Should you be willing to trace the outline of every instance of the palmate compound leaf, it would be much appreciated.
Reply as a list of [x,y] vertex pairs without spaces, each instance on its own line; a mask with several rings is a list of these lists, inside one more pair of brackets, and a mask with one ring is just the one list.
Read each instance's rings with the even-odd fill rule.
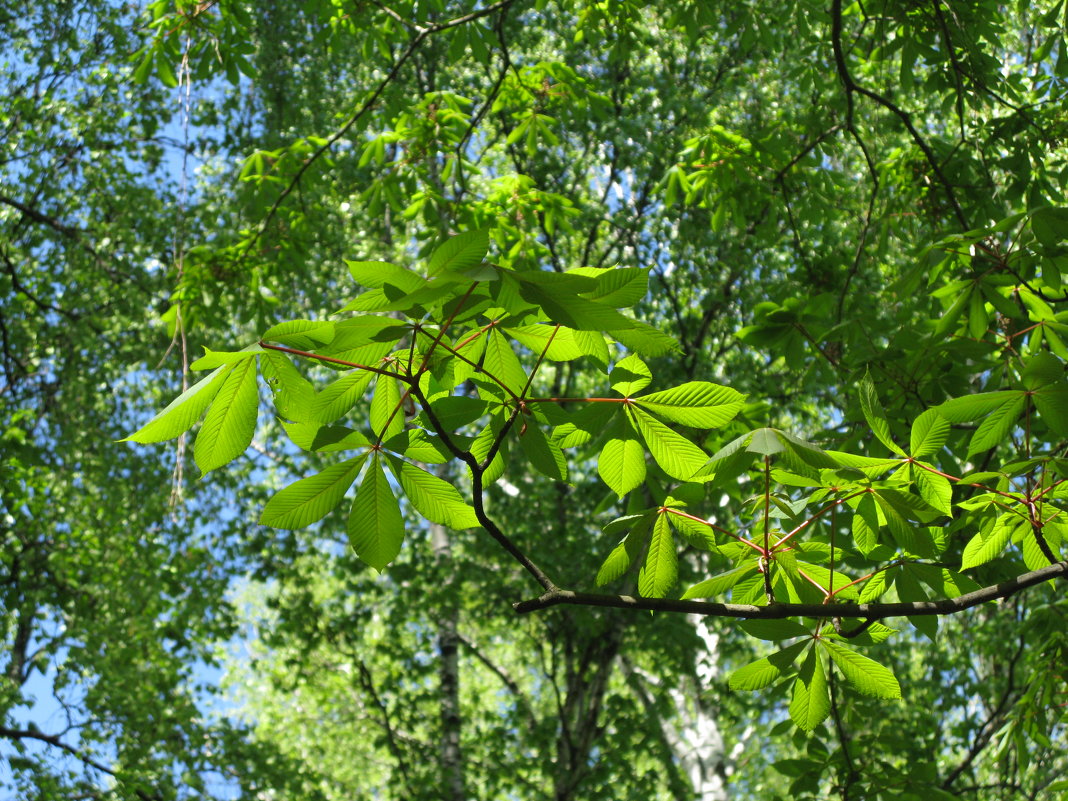
[[373,457],[351,507],[347,527],[350,543],[359,558],[380,572],[396,557],[400,550],[404,533],[404,524],[398,500],[394,495],[381,464],[381,457],[377,452]]
[[799,671],[793,687],[793,695],[789,710],[790,718],[802,730],[811,732],[826,719],[830,711],[830,700],[825,670],[817,649],[814,645],[809,651]]
[[319,473],[299,480],[283,489],[269,500],[260,516],[260,524],[285,529],[296,529],[304,527],[319,520],[340,504],[348,489],[355,479],[367,458],[367,452],[353,458],[331,466]]
[[638,588],[641,595],[647,597],[662,598],[673,588],[677,580],[678,570],[677,552],[673,535],[669,526],[666,513],[661,513],[656,517],[644,565],[639,573]]
[[233,365],[227,365],[218,368],[184,392],[135,433],[121,440],[142,443],[156,443],[176,438],[188,430],[195,424],[222,386]]
[[204,422],[197,435],[194,447],[194,459],[203,474],[225,465],[245,451],[252,439],[255,429],[258,406],[258,397],[256,375],[256,360],[246,359],[235,364],[213,400]]
[[709,382],[696,381],[685,383],[673,388],[632,399],[635,404],[670,421],[695,428],[708,429],[720,427],[733,419],[743,406],[745,396],[731,388]]
[[826,650],[847,681],[860,692],[875,697],[892,700],[901,698],[901,691],[897,680],[889,669],[873,660],[830,640],[820,639],[820,643]]
[[775,653],[747,665],[735,671],[729,678],[729,687],[734,690],[744,690],[753,691],[763,689],[790,672],[796,659],[805,648],[809,646],[809,642],[803,640]]

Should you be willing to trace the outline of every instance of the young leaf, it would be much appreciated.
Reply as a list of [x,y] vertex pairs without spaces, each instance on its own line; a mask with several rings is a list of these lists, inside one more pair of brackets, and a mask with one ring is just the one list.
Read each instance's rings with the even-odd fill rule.
[[639,593],[645,597],[662,598],[672,589],[677,579],[677,554],[672,533],[668,524],[666,513],[659,513],[653,526],[653,531],[644,564],[639,574],[638,585]]
[[893,440],[891,436],[888,422],[877,394],[869,372],[860,383],[860,398],[862,411],[873,433],[892,452],[905,456],[904,452]]
[[790,718],[802,730],[811,732],[826,719],[830,711],[830,699],[823,662],[816,647],[811,647],[799,671],[794,684],[792,701],[789,707]]
[[380,572],[398,555],[403,540],[404,525],[398,501],[393,493],[381,464],[380,455],[375,453],[354,500],[348,518],[347,527],[350,543],[359,558]]
[[203,378],[179,396],[135,433],[121,440],[142,443],[155,443],[175,438],[187,431],[195,424],[221,387],[232,366],[218,367],[214,372]]
[[900,687],[892,672],[884,666],[856,652],[828,639],[820,639],[820,643],[826,650],[847,681],[857,690],[870,696],[887,699],[899,699],[901,695]]
[[427,520],[447,526],[452,529],[458,530],[477,527],[479,525],[473,509],[465,503],[457,489],[450,483],[419,468],[412,464],[391,457],[389,463],[412,506]]
[[256,363],[254,359],[247,359],[233,365],[219,391],[215,397],[195,441],[194,459],[203,474],[228,463],[246,450],[252,439],[255,429],[258,405],[258,397],[256,375]]
[[331,466],[319,473],[297,481],[283,489],[271,498],[265,506],[259,520],[260,524],[285,529],[296,529],[304,527],[321,519],[339,504],[356,477],[367,457],[366,453]]
[[720,427],[733,419],[744,404],[744,396],[733,389],[708,382],[694,381],[666,390],[635,398],[634,402],[641,407],[673,422],[696,428],[708,429]]
[[734,690],[744,690],[751,691],[763,689],[790,671],[798,655],[809,645],[809,641],[800,641],[784,649],[743,667],[737,670],[730,676],[729,687]]
[[668,475],[679,480],[685,480],[693,476],[708,460],[707,455],[697,446],[642,410],[629,406],[627,410],[628,416],[638,429],[655,461]]

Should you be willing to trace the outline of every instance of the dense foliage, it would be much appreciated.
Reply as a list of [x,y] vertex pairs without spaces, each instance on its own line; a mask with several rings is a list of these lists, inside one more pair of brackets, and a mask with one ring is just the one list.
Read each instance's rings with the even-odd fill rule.
[[1057,798],[1064,790],[1068,458],[1068,331],[1064,2],[692,2],[663,7],[624,0],[355,3],[154,2],[146,8],[77,1],[4,13],[2,260],[1,605],[6,652],[0,733],[11,769],[0,780],[31,798],[952,798]]

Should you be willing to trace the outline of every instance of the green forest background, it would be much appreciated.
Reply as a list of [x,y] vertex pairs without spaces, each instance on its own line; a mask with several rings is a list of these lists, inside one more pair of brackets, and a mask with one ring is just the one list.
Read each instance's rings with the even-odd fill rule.
[[[25,799],[278,799],[555,799],[1056,799],[1068,797],[1064,520],[1068,410],[1067,10],[1063,0],[999,3],[982,0],[575,1],[175,0],[0,3],[0,794]],[[500,434],[502,475],[481,493],[455,452],[417,461],[499,522],[507,540],[569,590],[638,603],[559,604],[520,615],[512,607],[545,591],[485,527],[428,522],[414,495],[401,503],[404,546],[380,564],[331,505],[312,526],[261,526],[260,513],[281,488],[330,469],[346,441],[293,435],[298,403],[269,381],[253,391],[250,438],[225,459],[203,428],[168,445],[122,443],[195,382],[205,350],[236,352],[264,337],[310,353],[281,322],[334,320],[343,306],[448,328],[460,307],[393,297],[366,263],[392,263],[420,275],[473,237],[485,242],[464,276],[523,276],[535,323],[574,329],[567,340],[485,330],[527,386],[499,403],[519,424]],[[730,387],[731,413],[706,426],[678,411],[661,446],[624,426],[602,434],[562,402],[558,417],[520,407],[518,396],[589,399],[694,385]],[[847,601],[942,605],[937,614],[869,615],[865,632],[834,633],[830,615],[741,622],[681,597],[771,606],[772,574],[795,602],[833,602],[836,579],[864,581]],[[666,525],[684,507],[717,532],[811,529],[808,574],[830,579],[810,601],[795,567],[749,559],[749,584],[702,584],[733,563],[723,535]],[[433,428],[433,413],[363,394],[367,383],[337,413],[356,429]],[[455,396],[490,403],[494,388],[452,374]],[[814,645],[802,663],[775,644],[805,634]],[[671,454],[710,459],[704,475],[672,468]],[[489,418],[450,401],[472,437]],[[961,609],[952,600],[990,586],[995,600]],[[650,564],[651,548],[623,532],[648,534],[672,570]],[[329,368],[296,362],[323,395]],[[354,302],[358,286],[385,294]]]

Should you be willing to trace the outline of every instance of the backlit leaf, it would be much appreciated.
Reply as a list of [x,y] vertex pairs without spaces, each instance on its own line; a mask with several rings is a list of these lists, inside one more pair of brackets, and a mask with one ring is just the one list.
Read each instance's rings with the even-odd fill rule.
[[301,479],[281,490],[267,502],[259,519],[260,524],[285,529],[298,529],[314,523],[338,506],[359,472],[368,454],[364,454],[331,466],[317,474]]

